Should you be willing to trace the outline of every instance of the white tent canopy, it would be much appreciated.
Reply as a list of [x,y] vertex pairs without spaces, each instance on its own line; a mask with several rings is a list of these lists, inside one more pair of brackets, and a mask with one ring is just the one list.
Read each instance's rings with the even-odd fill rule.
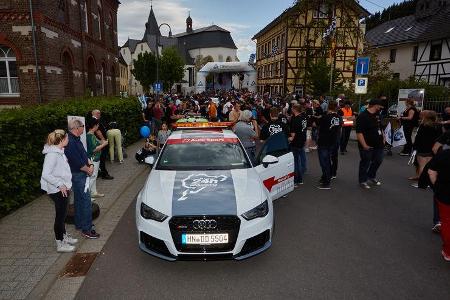
[[[257,77],[257,73],[254,67],[245,62],[209,62],[197,73],[196,92],[199,93],[206,91],[206,78],[209,73],[217,74],[224,73],[240,73],[244,74],[244,79],[241,88],[248,88],[249,91],[256,92],[257,87],[256,82]],[[236,80],[239,81],[239,79]]]

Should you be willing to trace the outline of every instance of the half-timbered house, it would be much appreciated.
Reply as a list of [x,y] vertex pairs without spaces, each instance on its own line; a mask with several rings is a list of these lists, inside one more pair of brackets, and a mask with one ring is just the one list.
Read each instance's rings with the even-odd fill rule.
[[360,19],[370,14],[357,1],[351,0],[317,0],[315,1],[298,1],[259,32],[252,38],[257,44],[257,58],[256,65],[258,77],[258,91],[284,94],[286,92],[295,92],[302,93],[308,90],[307,81],[307,67],[321,59],[326,58],[328,63],[333,69],[342,73],[343,80],[349,85],[354,79],[354,64],[359,50],[362,50],[362,39],[364,35],[364,28],[360,23]]
[[434,85],[441,85],[450,87],[450,0],[419,0],[417,5],[415,14],[386,22],[367,32],[366,37],[367,41],[377,54],[380,60],[389,62],[395,77],[402,79],[406,79],[412,76],[418,80],[422,80]]

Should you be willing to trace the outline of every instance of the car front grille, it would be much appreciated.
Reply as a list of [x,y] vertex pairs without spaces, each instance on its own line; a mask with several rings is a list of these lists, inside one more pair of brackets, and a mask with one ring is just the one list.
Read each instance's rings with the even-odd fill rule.
[[[171,233],[176,249],[181,252],[190,253],[224,252],[233,251],[237,239],[240,227],[240,219],[236,216],[174,216],[169,222]],[[197,245],[188,245],[182,244],[182,234],[203,234],[203,233],[207,234],[216,233],[228,233],[228,244]],[[213,229],[195,229],[193,224],[194,220],[215,220],[217,223],[217,227]]]

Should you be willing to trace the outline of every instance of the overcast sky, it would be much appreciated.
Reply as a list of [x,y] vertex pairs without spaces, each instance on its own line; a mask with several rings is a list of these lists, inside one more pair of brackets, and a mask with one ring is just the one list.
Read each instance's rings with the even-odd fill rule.
[[[172,28],[173,34],[184,32],[186,28],[185,21],[190,10],[194,29],[214,24],[227,29],[231,34],[238,48],[238,56],[241,61],[247,61],[250,54],[255,52],[255,44],[250,38],[279,15],[295,1],[291,0],[153,0],[153,7],[158,23],[168,23]],[[150,9],[150,0],[121,0],[118,13],[118,37],[120,46],[124,44],[128,38],[141,39],[145,30],[145,26]],[[360,0],[361,5],[372,13],[381,10],[391,4],[402,2],[393,0]],[[161,30],[163,35],[169,34],[165,26]]]

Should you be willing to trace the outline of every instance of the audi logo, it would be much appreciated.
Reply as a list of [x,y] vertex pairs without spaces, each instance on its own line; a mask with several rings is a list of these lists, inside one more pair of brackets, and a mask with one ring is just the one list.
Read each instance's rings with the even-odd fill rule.
[[207,230],[216,229],[217,227],[217,221],[212,219],[210,220],[194,220],[193,223],[193,229],[196,230]]

